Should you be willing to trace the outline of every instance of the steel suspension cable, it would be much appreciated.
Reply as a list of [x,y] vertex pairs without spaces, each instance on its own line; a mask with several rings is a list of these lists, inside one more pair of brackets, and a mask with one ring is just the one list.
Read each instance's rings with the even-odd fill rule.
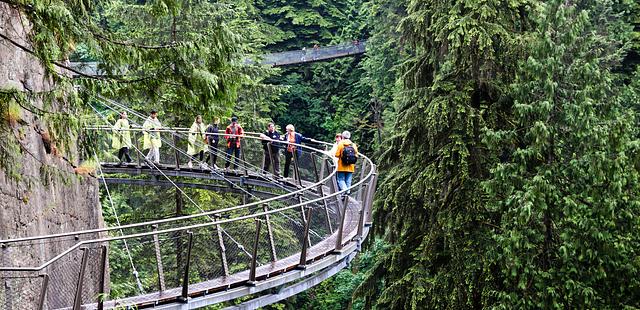
[[[110,203],[111,208],[118,226],[120,228],[121,224],[117,210],[115,207],[112,197],[110,194],[109,188],[104,177],[101,167],[99,163],[99,158],[94,150],[94,156],[98,161],[98,169],[102,179],[106,193]],[[126,239],[123,239],[124,246],[135,278],[138,289],[142,295],[145,293],[140,279],[139,274],[136,268]],[[124,237],[124,233],[122,229],[119,229],[120,235]]]
[[[165,177],[176,189],[178,191],[183,195],[203,213],[207,212],[188,195],[176,184],[154,163],[150,161],[147,161],[150,165]],[[223,229],[221,230],[228,235],[231,240],[248,256],[251,258],[253,256],[249,252],[245,250],[245,247],[234,239]],[[97,110],[94,106],[90,104],[93,110],[102,118],[105,123],[109,124],[109,123],[105,116]],[[135,150],[141,155],[144,156],[144,153],[138,148],[134,145],[132,145]],[[210,221],[215,222],[215,220],[210,216],[208,215],[206,216]]]
[[[224,174],[217,171],[213,173],[219,176],[231,185],[239,189],[244,193],[250,196],[259,200],[259,197],[234,183],[226,178]],[[127,107],[112,100],[104,98],[103,100],[107,101],[124,109],[125,109],[133,115],[143,119],[146,117],[134,111]],[[165,139],[161,138],[162,141],[173,149],[179,152],[184,155],[191,156],[187,154],[179,148],[175,146],[172,142]],[[281,215],[300,227],[305,225],[299,221],[292,218],[288,215],[284,213],[280,212]],[[312,229],[310,229],[310,233],[316,236],[321,238],[321,235]],[[110,106],[105,103],[105,106],[118,114],[119,111]],[[277,181],[271,180],[271,183],[277,184],[279,186],[284,189],[286,189],[285,187],[280,185]],[[194,158],[192,159],[198,163],[202,163],[202,162]],[[137,126],[141,126],[139,124],[135,123]],[[301,197],[304,199],[306,198],[303,196]],[[102,99],[103,97],[99,98]]]

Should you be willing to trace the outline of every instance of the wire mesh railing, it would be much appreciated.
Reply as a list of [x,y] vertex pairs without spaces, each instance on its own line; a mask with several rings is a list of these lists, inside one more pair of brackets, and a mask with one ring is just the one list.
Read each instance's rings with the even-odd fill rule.
[[[267,183],[280,182],[274,197],[262,200],[247,194],[251,198],[246,204],[179,217],[57,235],[0,240],[0,284],[13,283],[18,276],[31,279],[22,285],[4,285],[0,290],[0,309],[45,308],[50,309],[88,307],[144,306],[160,301],[166,302],[182,300],[192,295],[249,283],[302,266],[341,248],[360,235],[369,213],[376,181],[375,166],[364,155],[357,168],[364,170],[355,174],[350,196],[342,196],[346,190],[340,191],[336,188],[334,160],[319,150],[299,145],[303,150],[305,164],[298,166],[300,179],[282,182],[263,176],[259,162],[263,159],[259,151],[247,153],[242,164],[250,175],[262,178]],[[99,150],[101,158],[111,158],[111,167],[116,163],[110,155],[108,136],[112,133],[110,128],[93,128],[97,133],[91,137],[105,149]],[[178,159],[180,164],[172,166],[170,162],[162,162],[156,171],[166,171],[177,168],[193,172],[211,174],[211,167],[182,168],[182,162],[189,157],[173,157],[166,153],[168,161]],[[245,147],[262,150],[262,140],[247,134]],[[246,177],[248,173],[220,172],[221,178],[237,174]],[[20,290],[25,290],[30,298],[13,296]],[[242,181],[232,180],[233,185],[248,189]],[[35,256],[36,260],[20,260],[26,255]],[[175,148],[186,148],[184,144],[177,143]],[[129,264],[127,254],[135,259]],[[16,308],[16,301],[25,306]],[[172,137],[180,131],[173,129]],[[296,180],[303,188],[296,187]]]

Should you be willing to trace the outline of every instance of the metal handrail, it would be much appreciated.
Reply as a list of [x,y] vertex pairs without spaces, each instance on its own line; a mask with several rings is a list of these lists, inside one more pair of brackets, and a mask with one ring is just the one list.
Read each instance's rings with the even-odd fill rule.
[[[104,242],[121,240],[149,236],[156,234],[168,233],[188,230],[255,218],[304,206],[338,196],[350,190],[350,188],[337,191],[334,193],[282,208],[261,212],[229,219],[211,221],[206,223],[192,225],[140,233],[108,238],[97,238],[80,241],[58,255],[37,267],[0,267],[0,271],[39,271],[43,269],[62,258],[69,253],[83,245]],[[118,227],[113,227],[57,234],[5,240],[0,240],[2,244],[69,236],[73,236],[81,234],[98,233],[118,229],[137,227],[164,223],[205,216],[261,204],[299,193],[304,192],[306,189],[316,187],[323,184],[335,174],[336,170],[333,170],[325,179],[315,183],[307,188],[302,189],[279,196],[256,202],[219,210],[210,211],[202,213],[173,218],[126,225]],[[366,176],[351,186],[354,187],[361,186],[374,175],[373,162],[367,157],[361,154],[368,164],[370,168]],[[299,144],[294,145],[321,152],[323,151]],[[250,136],[244,136],[250,138],[255,138]]]
[[[251,207],[270,202],[279,200],[305,192],[318,186],[325,183],[336,174],[336,169],[326,177],[318,182],[289,193],[259,201],[237,206],[227,208],[189,215],[145,222],[109,227],[86,230],[46,235],[0,240],[0,244],[5,244],[54,238],[82,235],[104,232],[121,229],[126,229],[167,223],[196,218],[223,213],[245,208]],[[283,144],[291,144],[324,154],[323,151],[304,145],[287,142],[282,141]],[[235,136],[253,139],[261,139],[260,137],[256,137],[240,135],[226,135],[229,136]],[[161,130],[161,132],[167,132],[172,133],[181,131],[174,131],[168,127]],[[89,130],[101,130],[105,128],[88,127]],[[141,129],[130,129],[130,131],[148,131]],[[0,271],[4,270],[0,266]]]

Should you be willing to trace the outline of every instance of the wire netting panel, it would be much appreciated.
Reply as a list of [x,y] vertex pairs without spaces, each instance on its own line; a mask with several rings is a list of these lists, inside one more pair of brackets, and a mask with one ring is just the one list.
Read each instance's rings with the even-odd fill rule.
[[244,220],[227,223],[221,225],[228,263],[229,270],[230,274],[244,271],[249,269],[251,262],[254,241],[256,234],[256,225],[255,220],[251,219],[247,220]]
[[271,218],[271,222],[274,229],[274,240],[278,254],[279,259],[285,258],[300,252],[302,248],[302,240],[304,232],[304,223],[302,220],[300,208],[295,208],[275,213],[274,212]]
[[222,253],[216,228],[215,226],[198,229],[193,236],[193,244],[190,264],[190,273],[189,282],[192,284],[206,281],[218,278],[224,276],[224,271],[221,253]]
[[78,280],[80,273],[83,251],[79,249],[76,249],[50,265],[46,269],[46,273],[49,274],[49,284],[47,288],[46,303],[49,308],[59,308],[72,307],[77,289],[78,285]]
[[315,232],[309,234],[310,238],[310,246],[315,245],[322,241],[331,235],[330,228],[328,222],[327,214],[323,205],[314,205],[312,211],[309,227],[310,231]]
[[[104,296],[99,296],[100,294],[99,289],[100,285],[101,273],[103,272],[102,263],[102,254],[104,250],[99,244],[92,244],[91,247],[87,248],[87,263],[82,281],[81,302],[82,304],[97,303],[99,298],[104,298]],[[110,280],[107,276],[106,281]]]

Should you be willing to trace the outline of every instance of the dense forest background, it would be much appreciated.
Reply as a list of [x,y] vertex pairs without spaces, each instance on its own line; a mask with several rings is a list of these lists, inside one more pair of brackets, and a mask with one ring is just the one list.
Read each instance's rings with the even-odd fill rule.
[[[137,0],[85,1],[1,0],[22,8],[34,23],[33,50],[64,88],[72,83],[55,73],[59,58],[102,60],[110,74],[130,65],[129,77],[80,78],[80,96],[66,99],[80,107],[98,94],[124,99],[139,110],[162,107],[160,116],[166,125],[188,125],[196,113],[206,117],[240,115],[247,128],[259,128],[273,119],[280,127],[292,122],[305,135],[329,141],[335,132],[351,130],[361,149],[374,156],[382,169],[376,203],[375,237],[351,267],[316,288],[269,308],[284,309],[370,309],[567,308],[640,309],[640,138],[638,113],[640,109],[640,3],[630,0],[533,1],[529,0],[492,1],[370,0],[281,1],[259,0],[225,1]],[[244,65],[239,61],[244,55],[353,41],[367,39],[367,53],[363,56],[275,69]],[[3,110],[24,99],[24,94],[2,90]],[[100,121],[89,113],[78,118],[87,123]],[[60,92],[39,96],[60,98]],[[129,203],[121,203],[122,212],[130,209]]]

